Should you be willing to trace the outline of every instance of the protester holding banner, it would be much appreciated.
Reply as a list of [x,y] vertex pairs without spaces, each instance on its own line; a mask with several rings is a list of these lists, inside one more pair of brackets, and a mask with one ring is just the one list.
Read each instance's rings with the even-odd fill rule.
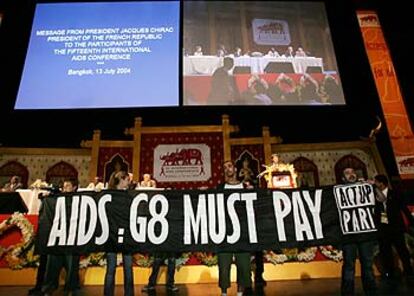
[[375,184],[385,197],[385,200],[381,202],[377,200],[375,207],[375,217],[379,233],[379,240],[380,256],[383,266],[383,277],[386,279],[390,279],[394,278],[395,274],[394,258],[392,250],[392,246],[394,246],[399,256],[403,266],[404,275],[409,276],[414,276],[413,269],[411,265],[409,251],[408,251],[404,235],[405,227],[401,211],[404,213],[412,228],[414,225],[414,219],[406,206],[400,198],[388,186],[388,178],[384,175],[377,175],[375,178]]
[[[64,266],[66,273],[65,282],[64,291],[65,289],[65,294],[72,293],[73,295],[77,295],[80,288],[79,277],[79,264],[80,256],[78,255],[64,254],[66,255],[48,255],[47,258],[46,272],[44,282],[42,288],[42,292],[46,295],[52,294],[52,292],[58,288],[60,271]],[[69,179],[64,181],[63,186],[63,192],[65,193],[76,192],[78,185],[78,180],[74,179]],[[52,197],[46,197],[49,198],[54,198]]]
[[[238,289],[237,296],[242,296],[244,292],[251,290],[252,283],[251,282],[251,270],[250,253],[246,252],[232,253],[224,252],[220,252],[216,255],[218,256],[219,278],[219,286],[222,292],[222,296],[227,296],[227,290],[230,286],[230,273],[233,256],[235,257],[237,269],[237,277]],[[243,189],[244,185],[237,178],[237,169],[232,161],[226,161],[223,165],[225,183],[218,186],[218,189]]]
[[151,291],[155,291],[156,282],[160,268],[164,261],[167,260],[167,290],[171,292],[177,292],[179,289],[175,285],[175,263],[176,261],[175,254],[171,252],[164,253],[158,253],[154,254],[154,261],[152,265],[152,271],[149,280],[148,284],[142,288],[142,292],[150,293]]
[[[107,262],[107,268],[105,276],[104,289],[104,296],[114,296],[115,281],[115,277],[117,261],[117,253],[108,252],[106,256]],[[134,288],[132,263],[132,255],[123,253],[122,256],[124,276],[124,296],[134,296]],[[125,190],[129,188],[130,182],[129,175],[124,171],[120,171],[110,176],[111,177],[109,181],[108,188],[109,189]]]
[[[343,257],[342,273],[341,292],[342,295],[355,295],[355,262],[358,254],[361,265],[361,271],[363,287],[365,294],[370,295],[376,294],[376,284],[373,269],[374,246],[376,242],[372,240],[370,240],[348,243],[342,245]],[[345,168],[343,171],[343,182],[346,184],[356,183],[358,180],[357,176],[353,168]]]

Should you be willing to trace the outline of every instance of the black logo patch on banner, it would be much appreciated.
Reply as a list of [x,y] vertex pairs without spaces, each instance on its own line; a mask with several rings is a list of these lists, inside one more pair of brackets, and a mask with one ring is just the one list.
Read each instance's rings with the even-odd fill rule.
[[366,183],[353,183],[355,184],[339,185],[334,187],[335,198],[337,203],[340,220],[341,230],[344,235],[371,232],[376,231],[373,215],[375,203],[375,196],[373,188],[370,184]]

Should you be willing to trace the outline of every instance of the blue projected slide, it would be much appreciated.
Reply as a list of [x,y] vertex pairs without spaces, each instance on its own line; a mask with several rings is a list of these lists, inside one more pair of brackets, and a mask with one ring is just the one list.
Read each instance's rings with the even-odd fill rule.
[[14,109],[51,109],[171,106],[178,106],[179,102],[178,68],[179,46],[179,1],[153,1],[155,2],[71,3],[37,4],[28,50],[16,103]]

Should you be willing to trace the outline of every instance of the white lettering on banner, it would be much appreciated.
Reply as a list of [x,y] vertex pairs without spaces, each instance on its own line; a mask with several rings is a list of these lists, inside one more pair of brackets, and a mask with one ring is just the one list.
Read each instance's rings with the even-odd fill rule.
[[100,221],[102,231],[101,236],[96,238],[94,242],[98,245],[102,245],[108,240],[109,236],[109,227],[108,218],[106,212],[106,203],[111,202],[112,198],[113,197],[109,194],[105,194],[99,199],[98,206],[99,221]]
[[[134,241],[144,243],[146,239],[146,230],[147,218],[145,217],[138,217],[138,208],[140,203],[144,201],[148,203],[148,195],[143,193],[139,193],[133,200],[130,209],[130,229],[131,235]],[[138,228],[137,230],[137,226],[138,224]]]
[[[151,218],[148,224],[148,237],[150,241],[154,244],[161,244],[167,239],[169,231],[169,227],[168,222],[165,218],[167,214],[169,209],[169,205],[168,201],[165,196],[159,194],[155,194],[151,199],[149,205],[149,211],[153,218]],[[156,223],[161,223],[161,231],[158,237],[155,233],[155,227]],[[157,213],[156,208],[158,203],[161,204],[161,209],[159,213]]]
[[353,183],[355,184],[350,184],[334,186],[333,191],[334,189],[335,198],[337,203],[340,223],[343,234],[349,234],[369,232],[374,232],[376,229],[373,218],[373,210],[375,203],[375,194],[371,184],[365,183]]
[[284,224],[284,219],[288,216],[290,212],[292,207],[288,195],[283,192],[279,191],[274,191],[273,194],[273,200],[274,210],[276,221],[276,226],[278,234],[278,239],[282,242],[287,240],[286,237],[285,229]]
[[[168,238],[169,230],[169,225],[166,216],[169,210],[169,205],[168,201],[164,195],[158,194],[154,195],[149,202],[148,207],[151,217],[148,222],[146,217],[138,217],[138,208],[141,202],[148,202],[148,195],[144,193],[139,193],[133,200],[130,209],[130,229],[131,235],[134,241],[144,243],[142,242],[146,242],[146,234],[148,230],[148,239],[151,243],[156,244],[162,244]],[[155,233],[155,227],[156,223],[161,223],[161,228],[159,236]],[[159,214],[157,211],[157,206],[158,202],[161,206]]]
[[[102,232],[101,236],[95,239],[95,244],[102,245],[109,239],[109,230],[107,217],[105,208],[105,204],[111,201],[111,195],[106,194],[99,200],[98,205],[92,197],[87,195],[75,195],[67,199],[63,196],[57,198],[52,228],[49,235],[47,246],[55,246],[58,239],[58,246],[75,246],[75,237],[77,237],[76,244],[78,246],[87,244],[95,234],[98,218],[98,214],[97,207],[99,210],[99,221],[101,225]],[[69,232],[67,237],[66,226],[66,201],[71,201],[71,210],[69,226]]]
[[69,236],[67,241],[67,245],[70,246],[75,244],[76,233],[78,225],[78,221],[79,203],[79,197],[80,196],[76,195],[72,197],[72,202],[71,213],[69,231]]
[[207,219],[206,198],[205,194],[200,194],[198,200],[197,211],[197,215],[195,218],[190,195],[184,193],[184,244],[188,245],[192,243],[192,233],[194,233],[194,243],[198,245],[198,239],[200,233],[201,237],[201,244],[208,244],[207,223]]
[[[281,191],[273,191],[273,201],[276,225],[279,241],[286,241],[285,221],[283,220],[290,215],[293,208],[293,221],[294,223],[296,240],[301,241],[305,240],[303,233],[305,233],[307,240],[315,240],[314,232],[317,239],[323,239],[323,230],[320,216],[321,208],[321,204],[322,190],[315,190],[314,203],[311,198],[309,191],[296,191],[292,192],[292,199],[285,193]],[[313,230],[309,220],[308,215],[307,215],[303,199],[305,200],[307,208],[311,214],[313,222]]]
[[[209,231],[210,237],[212,241],[216,244],[220,243],[224,240],[226,233],[225,211],[224,202],[224,194],[217,194],[217,205],[216,202],[216,194],[207,194],[208,204],[208,209]],[[216,208],[218,213],[216,214]]]
[[235,202],[245,202],[249,239],[249,243],[258,243],[254,207],[254,201],[257,200],[257,193],[233,193],[228,196],[226,205],[227,207],[227,213],[232,224],[232,228],[233,232],[226,237],[227,232],[226,221],[226,213],[224,203],[224,194],[219,193],[217,194],[207,194],[207,199],[205,194],[198,195],[197,211],[195,215],[194,211],[191,196],[184,193],[184,244],[189,245],[193,243],[198,244],[208,244],[208,238],[216,244],[224,243],[225,239],[227,243],[232,244],[236,243],[240,240],[241,232],[240,221],[235,208]]
[[254,201],[257,200],[257,194],[255,193],[243,193],[241,199],[246,202],[247,223],[248,227],[249,235],[249,239],[250,243],[256,243],[258,242],[257,237],[256,222],[254,208]]
[[66,243],[66,215],[65,198],[63,195],[62,197],[58,197],[56,202],[55,209],[54,219],[53,220],[53,224],[50,232],[48,241],[47,246],[54,246],[56,243],[57,238],[58,240],[58,245],[63,247]]
[[[87,244],[94,234],[95,232],[97,221],[97,206],[94,199],[91,197],[86,195],[82,195],[81,200],[80,211],[79,228],[78,232],[77,245],[79,246]],[[88,216],[89,211],[89,225],[86,224],[86,219]]]
[[234,207],[235,202],[240,200],[240,193],[233,193],[228,196],[227,203],[227,208],[230,219],[232,223],[233,231],[232,235],[228,235],[227,238],[227,242],[231,244],[235,243],[239,240],[240,236],[240,224],[238,216]]

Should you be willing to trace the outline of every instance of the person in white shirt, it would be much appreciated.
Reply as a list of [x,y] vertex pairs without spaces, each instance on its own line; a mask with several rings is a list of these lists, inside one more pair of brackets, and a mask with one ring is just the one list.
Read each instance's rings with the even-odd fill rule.
[[[235,253],[225,252],[220,252],[216,255],[218,256],[219,276],[219,285],[222,292],[222,296],[227,296],[227,290],[230,286],[230,276],[231,264],[234,256],[236,260],[238,289],[237,296],[241,296],[248,291],[250,291],[252,286],[251,279],[251,273],[250,252],[239,252]],[[235,165],[232,161],[225,161],[223,164],[225,183],[218,186],[218,189],[230,190],[235,189],[244,189],[244,184],[237,179],[237,169]]]
[[195,48],[194,56],[203,56],[202,47],[203,46],[197,45]]

